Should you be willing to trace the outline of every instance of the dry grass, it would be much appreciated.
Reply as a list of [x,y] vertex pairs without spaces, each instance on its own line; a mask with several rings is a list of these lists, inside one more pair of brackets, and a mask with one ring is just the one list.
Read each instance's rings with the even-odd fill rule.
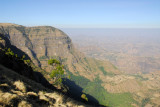
[[26,92],[26,88],[24,84],[24,83],[19,80],[17,81],[15,81],[13,85],[14,85],[17,87],[15,88],[23,92]]
[[18,105],[18,107],[32,107],[32,105],[25,101],[21,101]]
[[25,94],[23,92],[14,90],[12,88],[11,93],[13,93],[19,96],[24,96]]
[[16,94],[12,94],[7,92],[8,93],[0,93],[0,104],[7,105],[13,105],[11,103],[13,102],[11,102],[13,98],[14,99],[18,97]]
[[[62,94],[48,89],[44,87],[40,84],[33,81],[21,75],[20,75],[13,71],[4,67],[5,66],[0,65],[0,79],[3,78],[3,83],[0,82],[0,106],[9,106],[28,107],[38,107],[42,106],[49,107],[47,106],[54,107],[86,107],[84,106],[79,106],[81,105],[85,105],[74,100],[72,99],[67,97]],[[28,92],[28,88],[29,86],[30,90]],[[8,91],[5,91],[6,87]]]
[[27,95],[30,96],[38,96],[37,93],[33,92],[27,92]]

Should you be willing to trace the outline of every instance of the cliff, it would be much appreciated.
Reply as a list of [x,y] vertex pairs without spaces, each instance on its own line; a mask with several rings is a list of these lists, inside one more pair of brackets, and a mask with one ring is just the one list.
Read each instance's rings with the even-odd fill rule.
[[[35,107],[39,106],[44,107],[49,107],[47,106],[55,107],[53,106],[60,107],[62,106],[67,107],[71,107],[75,106],[78,107],[91,106],[75,100],[67,96],[63,93],[62,92],[57,90],[50,84],[48,82],[39,71],[37,73],[33,67],[34,64],[31,62],[25,62],[29,60],[26,60],[22,59],[16,56],[18,55],[9,50],[17,47],[12,46],[8,40],[4,36],[0,34],[0,106],[22,107]],[[23,53],[24,52],[18,49],[19,53]]]
[[118,74],[120,73],[112,64],[106,61],[106,62],[99,61],[91,58],[87,58],[81,53],[77,50],[74,47],[71,40],[65,33],[58,29],[50,26],[46,26],[28,27],[23,26],[14,24],[2,24],[4,23],[0,24],[0,33],[4,34],[7,38],[8,37],[11,42],[11,44],[15,46],[28,54],[28,55],[37,66],[39,66],[49,72],[50,72],[50,67],[48,67],[47,60],[51,58],[56,58],[62,62],[67,70],[75,75],[79,75],[89,79],[92,80],[96,78],[98,74],[103,74],[102,69],[101,71],[100,67],[103,66],[105,70],[113,73]]
[[[159,106],[159,87],[160,85],[159,74],[145,74],[129,75],[121,73],[114,65],[107,61],[102,61],[91,58],[87,58],[81,53],[77,50],[74,47],[71,40],[65,33],[58,29],[50,26],[25,27],[20,25],[2,23],[4,24],[0,24],[0,32],[8,38],[11,44],[6,44],[4,40],[0,40],[1,42],[0,47],[4,47],[7,46],[12,45],[13,51],[19,55],[20,52],[14,48],[14,46],[25,52],[19,56],[26,55],[26,58],[30,58],[36,65],[46,70],[44,77],[45,76],[48,80],[51,69],[49,65],[48,67],[47,61],[51,58],[55,58],[59,60],[64,65],[65,69],[65,73],[71,75],[71,79],[63,82],[69,86],[69,95],[76,95],[75,98],[80,98],[82,93],[86,93],[86,94],[90,101],[95,101],[97,105],[99,103],[105,105],[123,107],[137,106],[146,105],[152,105]],[[16,67],[14,61],[8,64],[4,59],[0,61],[5,63],[5,64],[12,68],[18,68],[20,67]],[[24,70],[18,70],[20,74]],[[41,83],[40,79],[35,79]],[[30,69],[26,67],[25,69]],[[31,75],[27,77],[32,77]]]

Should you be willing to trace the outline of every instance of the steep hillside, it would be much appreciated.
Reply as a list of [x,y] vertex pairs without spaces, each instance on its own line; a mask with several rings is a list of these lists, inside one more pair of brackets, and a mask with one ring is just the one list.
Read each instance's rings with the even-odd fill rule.
[[36,107],[41,106],[46,107],[50,106],[55,107],[53,106],[59,107],[63,107],[61,106],[68,107],[82,107],[89,106],[76,101],[57,92],[46,88],[40,84],[21,75],[20,75],[14,71],[11,70],[1,65],[0,66],[0,106],[4,106],[23,107],[31,107],[35,106]]
[[96,75],[103,74],[103,72],[100,68],[102,65],[106,71],[111,72],[115,74],[119,74],[120,72],[110,63],[106,61],[107,62],[102,62],[91,58],[87,58],[81,53],[75,49],[72,43],[70,38],[63,32],[53,27],[47,26],[29,27],[25,27],[20,25],[10,24],[0,24],[0,33],[1,33],[7,36],[10,40],[12,45],[16,46],[17,47],[23,51],[27,53],[34,63],[49,72],[51,70],[48,66],[47,61],[48,59],[53,57],[59,59],[65,66],[68,71],[73,73],[74,75],[78,75],[83,76],[88,79],[92,80],[98,76]]
[[39,66],[47,71],[45,76],[48,80],[51,69],[51,67],[47,65],[47,60],[51,58],[55,58],[61,61],[65,68],[65,73],[70,75],[71,79],[70,80],[66,79],[63,83],[69,86],[69,94],[77,97],[78,99],[82,93],[85,93],[89,99],[89,101],[94,101],[104,105],[108,105],[114,107],[127,107],[136,106],[134,107],[142,106],[142,107],[150,105],[159,107],[159,88],[160,90],[159,84],[160,78],[158,74],[144,74],[130,75],[121,73],[114,65],[107,61],[99,60],[92,58],[85,57],[84,55],[74,48],[70,38],[63,32],[53,27],[47,26],[29,27],[25,27],[20,25],[10,24],[0,24],[0,33],[4,34],[11,42],[11,44],[17,47],[27,53],[27,54],[36,65]]
[[[22,57],[10,50],[14,48],[14,49],[18,50],[19,54],[24,52],[11,45],[7,38],[0,34],[0,106],[14,106],[18,107],[25,106],[29,107],[36,106],[44,106],[42,107],[54,106],[58,107],[59,106],[69,107],[80,106],[80,107],[85,106],[91,106],[89,105],[96,106],[101,106],[96,103],[88,101],[88,102],[85,101],[80,97],[75,100],[73,96],[74,95],[70,95],[67,93],[62,92],[62,90],[58,90],[52,85],[44,78],[45,74],[43,72],[41,68],[35,67],[33,63],[28,59],[26,59],[23,57],[25,54]],[[84,102],[88,104],[81,103]],[[41,72],[42,73],[44,74],[42,76]]]

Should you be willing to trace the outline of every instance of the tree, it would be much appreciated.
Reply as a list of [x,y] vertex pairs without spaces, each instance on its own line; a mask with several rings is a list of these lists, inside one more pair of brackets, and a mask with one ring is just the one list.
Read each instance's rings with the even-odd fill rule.
[[50,59],[49,61],[48,59],[48,64],[51,65],[56,64],[60,65],[60,62],[58,60],[54,59]]
[[54,84],[61,84],[62,83],[62,79],[64,74],[64,66],[60,64],[60,62],[58,60],[54,59],[50,59],[49,61],[48,59],[48,64],[53,66],[53,69],[50,75],[50,77],[54,79]]
[[84,94],[82,94],[81,97],[83,99],[87,101],[88,101],[88,99],[86,95]]

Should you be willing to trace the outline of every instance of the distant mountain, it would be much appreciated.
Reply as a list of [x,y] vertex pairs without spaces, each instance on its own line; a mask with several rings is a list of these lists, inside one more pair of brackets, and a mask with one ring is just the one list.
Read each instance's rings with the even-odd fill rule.
[[[89,35],[89,34],[85,36],[73,35],[71,37],[73,41],[78,47],[80,51],[86,54],[86,56],[92,57],[101,60],[107,60],[114,64],[120,70],[124,72],[129,74],[144,73],[155,72],[160,70],[160,54],[159,56],[160,49],[160,45],[158,40],[160,39],[159,34],[160,36],[160,29],[106,29],[106,31],[103,35]],[[109,33],[106,32],[108,31]]]

